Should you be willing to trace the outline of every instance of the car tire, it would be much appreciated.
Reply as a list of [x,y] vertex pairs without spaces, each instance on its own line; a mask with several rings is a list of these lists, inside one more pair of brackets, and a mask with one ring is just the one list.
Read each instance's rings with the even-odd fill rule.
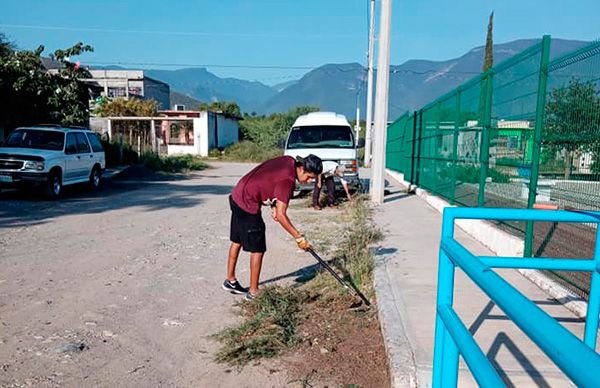
[[102,173],[99,167],[95,166],[92,170],[90,174],[89,181],[89,185],[92,190],[97,190],[100,188],[102,179]]
[[55,200],[59,198],[61,194],[62,190],[62,180],[60,172],[56,171],[52,171],[49,175],[46,183],[44,189],[44,193],[47,199],[51,200]]

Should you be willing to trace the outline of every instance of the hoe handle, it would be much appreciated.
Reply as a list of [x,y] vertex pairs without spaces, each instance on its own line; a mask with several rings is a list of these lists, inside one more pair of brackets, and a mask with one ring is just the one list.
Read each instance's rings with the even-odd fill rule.
[[352,290],[368,307],[371,304],[361,291],[356,288],[353,284],[348,285],[348,283],[341,278],[331,266],[329,266],[311,247],[308,251],[327,271],[331,273],[334,277],[344,288]]

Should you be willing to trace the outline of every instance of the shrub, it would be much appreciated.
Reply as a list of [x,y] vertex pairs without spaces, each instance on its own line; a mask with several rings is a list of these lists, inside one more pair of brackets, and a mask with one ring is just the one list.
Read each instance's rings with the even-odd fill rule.
[[[462,165],[456,167],[456,180],[461,182],[468,183],[479,183],[481,178],[481,168],[474,165]],[[492,181],[498,183],[510,183],[510,176],[503,173],[493,168],[488,168],[488,177],[491,177]],[[450,176],[452,167],[446,170],[445,177],[447,178]]]
[[[132,165],[138,163],[139,159],[138,153],[133,150],[132,146],[127,143],[122,143],[122,152],[119,150],[120,146],[118,142],[110,142],[102,139],[102,144],[105,152],[106,164],[107,167],[114,167],[120,165]],[[122,157],[120,154],[122,153]]]
[[241,141],[225,148],[222,158],[223,160],[232,161],[262,162],[275,157],[283,155],[283,151],[279,148],[272,146],[267,146],[249,141]]
[[180,155],[163,157],[153,153],[147,153],[142,156],[141,163],[154,171],[161,171],[175,173],[197,170],[203,170],[209,166],[199,157],[194,155]]

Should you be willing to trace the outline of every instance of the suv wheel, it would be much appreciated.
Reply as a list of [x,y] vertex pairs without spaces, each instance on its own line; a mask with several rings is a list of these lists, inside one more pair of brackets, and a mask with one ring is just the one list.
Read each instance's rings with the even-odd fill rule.
[[45,195],[49,200],[54,200],[59,198],[62,190],[62,184],[61,175],[58,171],[54,171],[49,174],[48,179],[46,183],[45,190]]
[[90,175],[89,182],[89,184],[92,190],[96,190],[100,187],[102,176],[100,168],[96,167],[94,167]]

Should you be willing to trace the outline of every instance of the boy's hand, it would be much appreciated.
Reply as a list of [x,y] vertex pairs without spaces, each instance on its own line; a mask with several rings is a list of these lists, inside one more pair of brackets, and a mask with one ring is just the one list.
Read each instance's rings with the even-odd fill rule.
[[278,221],[277,214],[277,210],[275,206],[274,206],[271,208],[272,212],[272,216],[273,220]]
[[312,245],[307,241],[305,237],[301,235],[301,236],[295,239],[297,244],[299,248],[304,250],[306,251],[312,248]]

